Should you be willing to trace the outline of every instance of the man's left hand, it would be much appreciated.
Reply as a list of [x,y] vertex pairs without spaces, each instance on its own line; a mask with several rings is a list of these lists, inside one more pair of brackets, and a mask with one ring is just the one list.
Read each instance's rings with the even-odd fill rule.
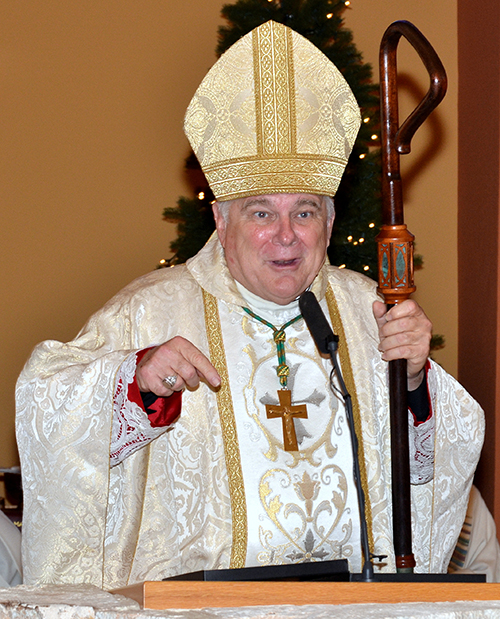
[[373,303],[373,312],[378,325],[380,341],[379,347],[383,360],[388,361],[399,359],[407,359],[408,390],[412,391],[420,385],[423,377],[423,370],[430,351],[430,343],[432,331],[432,324],[420,306],[414,301],[408,299],[394,306],[388,311],[386,305],[378,300]]

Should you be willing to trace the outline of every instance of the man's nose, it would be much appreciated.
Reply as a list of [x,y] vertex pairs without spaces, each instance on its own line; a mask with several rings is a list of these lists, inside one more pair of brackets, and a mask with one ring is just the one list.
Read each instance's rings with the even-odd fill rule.
[[297,238],[296,234],[292,220],[288,217],[278,219],[277,226],[275,237],[274,236],[274,240],[277,244],[286,245],[291,245],[296,242]]

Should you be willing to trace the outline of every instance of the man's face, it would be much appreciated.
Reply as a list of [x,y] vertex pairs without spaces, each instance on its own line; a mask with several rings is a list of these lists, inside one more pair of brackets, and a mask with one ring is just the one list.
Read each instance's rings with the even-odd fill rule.
[[231,275],[246,288],[262,298],[285,306],[297,297],[310,285],[323,263],[331,233],[333,218],[329,221],[324,200],[319,196],[308,194],[272,194],[235,200],[231,205],[226,223],[216,202],[214,206],[214,214],[218,235],[225,252],[226,259]]

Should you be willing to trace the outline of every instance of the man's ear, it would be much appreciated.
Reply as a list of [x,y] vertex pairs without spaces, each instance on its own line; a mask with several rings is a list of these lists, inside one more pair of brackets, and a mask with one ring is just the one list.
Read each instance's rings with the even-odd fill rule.
[[335,218],[335,213],[334,213],[331,218],[330,221],[327,222],[328,229],[328,233],[327,235],[328,241],[327,245],[329,245],[331,237],[333,226]]
[[330,219],[327,219],[326,224],[326,244],[325,251],[327,250],[330,244],[332,239],[331,238],[333,226],[335,218],[335,212]]
[[220,243],[223,247],[225,246],[226,230],[226,222],[221,212],[218,202],[214,202],[212,206],[215,223],[216,228]]

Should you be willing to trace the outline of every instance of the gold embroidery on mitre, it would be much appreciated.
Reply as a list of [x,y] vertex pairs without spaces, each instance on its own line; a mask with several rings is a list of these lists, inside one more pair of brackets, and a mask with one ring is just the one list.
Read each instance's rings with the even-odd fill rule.
[[219,200],[234,199],[251,195],[265,195],[271,193],[315,193],[321,195],[333,195],[340,182],[346,163],[343,159],[328,159],[323,156],[311,154],[295,154],[289,155],[255,157],[239,160],[234,160],[211,166],[206,166],[204,170],[207,181],[215,195],[219,196]]
[[246,560],[248,535],[246,501],[235,417],[230,387],[217,302],[214,296],[203,289],[203,297],[205,312],[206,333],[211,335],[208,339],[211,361],[221,377],[221,385],[217,393],[217,402],[222,432],[231,503],[232,519],[232,544],[230,564],[230,568],[243,568]]
[[359,107],[345,79],[332,62],[308,40],[282,24],[269,21],[244,36],[227,50],[210,70],[198,88],[186,112],[184,129],[217,200],[227,200],[270,193],[309,193],[333,196],[337,189],[361,123]]
[[342,322],[333,290],[330,283],[328,284],[325,295],[334,332],[339,336],[339,340],[338,351],[342,370],[347,390],[351,397],[355,429],[358,440],[358,447],[361,481],[365,497],[365,507],[368,530],[369,545],[372,550],[373,548],[372,514],[370,496],[368,490],[368,481],[362,435],[361,417],[360,410],[348,347]]
[[296,118],[294,100],[295,91],[292,42],[292,31],[275,22],[268,22],[252,31],[253,43],[253,53],[257,147],[258,156],[296,153]]

